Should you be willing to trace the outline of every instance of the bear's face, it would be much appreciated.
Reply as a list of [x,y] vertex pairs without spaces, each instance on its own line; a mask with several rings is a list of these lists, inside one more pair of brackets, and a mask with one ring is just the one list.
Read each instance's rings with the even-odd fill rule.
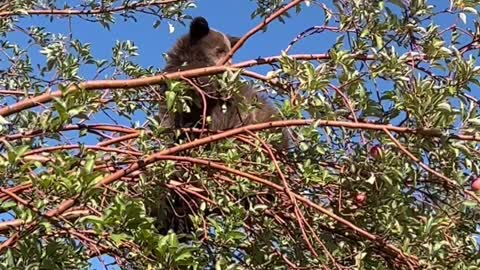
[[208,22],[202,17],[197,17],[192,20],[189,33],[178,40],[171,51],[168,54],[167,65],[165,71],[172,71],[218,65],[223,58],[224,58],[239,39],[239,38],[230,36],[209,28]]
[[218,31],[209,28],[208,23],[205,18],[201,17],[197,17],[192,20],[190,27],[189,39],[191,46],[191,50],[197,52],[202,55],[204,59],[208,59],[209,63],[215,65],[220,64],[220,61],[227,55],[231,48],[238,40],[238,38],[228,36]]
[[208,34],[201,38],[197,40],[193,40],[191,49],[192,50],[197,52],[203,56],[202,58],[207,59],[210,65],[215,65],[220,64],[220,62],[228,53],[231,49],[232,45],[230,41],[227,36],[222,33],[218,32],[214,30],[210,30]]

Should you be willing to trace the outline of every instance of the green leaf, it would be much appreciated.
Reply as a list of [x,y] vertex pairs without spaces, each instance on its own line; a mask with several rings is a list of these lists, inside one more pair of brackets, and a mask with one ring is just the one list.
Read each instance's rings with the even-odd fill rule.
[[126,241],[130,239],[130,238],[127,234],[123,233],[119,233],[121,234],[111,234],[111,238],[114,242],[117,247],[119,247]]
[[13,201],[7,201],[3,200],[0,205],[0,208],[2,212],[5,212],[17,206],[17,203]]
[[172,91],[166,91],[166,98],[167,110],[169,111],[173,111],[174,106],[176,101],[176,97],[177,97],[176,93]]
[[12,123],[7,120],[2,116],[0,116],[0,125],[7,125]]
[[89,174],[93,172],[93,170],[95,163],[95,156],[93,155],[89,155],[86,160],[85,166],[84,168],[86,173]]

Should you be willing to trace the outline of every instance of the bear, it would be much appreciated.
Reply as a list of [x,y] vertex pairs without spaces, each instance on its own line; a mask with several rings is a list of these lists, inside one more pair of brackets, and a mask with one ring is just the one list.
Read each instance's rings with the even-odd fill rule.
[[[210,82],[209,76],[197,78],[197,82],[206,95],[207,113],[211,120],[207,127],[211,131],[226,130],[246,125],[271,121],[280,119],[278,110],[269,103],[266,97],[262,96],[248,84],[243,84],[236,95],[226,100],[219,98],[219,86],[214,82]],[[173,47],[167,54],[167,62],[163,72],[173,72],[191,69],[218,65],[240,38],[231,36],[210,28],[206,19],[202,17],[195,17],[190,24],[189,33],[179,38]],[[170,115],[166,125],[176,128],[202,128],[203,102],[198,92],[192,91],[192,99],[189,112],[174,113]],[[288,148],[288,138],[284,130],[282,141],[276,148],[281,150]],[[241,110],[239,104],[255,105],[252,110]],[[161,114],[168,114],[164,105]]]
[[[219,97],[220,86],[208,76],[201,76],[194,81],[206,95],[207,114],[211,120],[206,128],[213,131],[226,130],[250,124],[272,121],[279,118],[279,111],[268,102],[267,98],[260,95],[254,88],[247,84],[241,84],[237,94],[226,100]],[[226,56],[239,39],[210,28],[206,19],[202,17],[196,17],[191,21],[189,32],[177,40],[171,50],[167,51],[167,61],[163,72],[173,72],[218,65]],[[170,230],[182,234],[189,233],[193,225],[188,216],[190,209],[186,202],[173,192],[166,194],[164,190],[156,190],[157,193],[148,195],[149,213],[157,218],[156,225],[160,233],[165,234]],[[197,91],[190,91],[192,101],[189,105],[190,112],[170,112],[163,103],[160,107],[160,117],[167,120],[160,125],[170,128],[202,128],[203,123],[202,119],[204,106],[201,96]],[[283,128],[283,139],[278,149],[285,149],[288,145],[288,140]],[[253,110],[243,111],[239,104],[255,105]],[[173,173],[176,177],[181,178],[180,173]],[[162,85],[164,95],[167,85]],[[167,200],[167,204],[161,202]]]

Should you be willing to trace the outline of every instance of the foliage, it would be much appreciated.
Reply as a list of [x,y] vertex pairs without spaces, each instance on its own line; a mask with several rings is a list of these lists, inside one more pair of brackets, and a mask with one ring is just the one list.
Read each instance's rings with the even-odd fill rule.
[[[140,45],[128,40],[111,44],[111,58],[102,60],[92,52],[92,45],[75,36],[75,32],[58,33],[41,25],[25,27],[23,23],[38,15],[60,23],[73,20],[102,25],[107,30],[121,19],[133,24],[145,17],[154,17],[152,28],[167,22],[171,31],[188,21],[188,10],[195,7],[194,1],[155,1],[105,0],[76,1],[68,7],[59,1],[17,0],[0,4],[0,96],[2,106],[0,110],[0,210],[0,268],[5,269],[68,269],[92,267],[93,258],[110,267],[106,260],[113,258],[113,265],[128,269],[292,269],[299,267],[334,269],[477,269],[480,264],[477,227],[480,220],[480,200],[470,185],[480,174],[479,151],[480,122],[478,93],[480,70],[477,65],[480,34],[477,1],[450,0],[450,5],[424,0],[396,1],[303,1],[286,11],[287,0],[258,0],[250,17],[263,20],[272,16],[289,26],[289,17],[300,16],[306,8],[323,12],[323,25],[315,25],[299,34],[289,47],[304,39],[322,40],[324,36],[336,39],[325,51],[301,55],[272,51],[273,58],[258,60],[254,64],[236,63],[233,67],[244,68],[243,73],[214,69],[187,76],[210,75],[222,85],[222,96],[226,98],[237,93],[244,80],[266,90],[278,106],[285,121],[275,121],[277,126],[289,127],[292,148],[285,154],[271,149],[270,144],[279,139],[279,134],[263,132],[270,126],[256,126],[230,134],[225,133],[175,146],[177,134],[201,132],[197,130],[171,130],[162,126],[163,119],[158,116],[159,104],[165,104],[170,111],[188,111],[193,91],[184,77],[155,77],[163,67],[143,67],[136,62]],[[254,73],[248,68],[269,63],[271,69],[266,76]],[[165,81],[168,91],[162,96],[157,85]]]

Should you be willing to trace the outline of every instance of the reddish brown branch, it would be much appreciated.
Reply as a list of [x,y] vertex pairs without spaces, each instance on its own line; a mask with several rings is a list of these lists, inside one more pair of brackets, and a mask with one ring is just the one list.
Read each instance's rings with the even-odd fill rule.
[[0,95],[5,96],[23,96],[28,95],[30,96],[34,94],[32,93],[25,93],[24,91],[18,90],[0,90]]
[[162,0],[160,1],[154,1],[138,2],[133,4],[110,8],[102,8],[87,10],[64,9],[36,10],[33,9],[20,12],[16,11],[6,11],[0,12],[0,17],[7,17],[17,15],[31,15],[29,16],[38,15],[60,15],[64,16],[81,15],[95,15],[108,13],[112,13],[130,10],[139,8],[143,8],[151,6],[159,6],[179,2],[185,0]]
[[267,18],[264,21],[253,28],[242,37],[231,49],[225,57],[225,58],[221,60],[220,64],[225,65],[245,42],[252,36],[270,23],[292,8],[304,1],[305,0],[293,0],[288,4],[278,10]]
[[184,80],[198,92],[202,99],[203,106],[202,117],[202,128],[201,126],[202,131],[200,134],[200,138],[203,134],[203,131],[206,127],[207,109],[207,102],[205,94],[206,93],[191,80],[187,78],[183,77],[181,78]]
[[[286,120],[269,122],[246,126],[226,131],[207,137],[203,138],[165,150],[167,154],[172,154],[216,141],[221,139],[245,133],[249,131],[256,131],[273,128],[293,126],[300,126],[309,125],[316,123],[320,126],[355,129],[359,129],[375,131],[382,131],[386,130],[400,133],[421,135],[428,137],[438,137],[442,136],[442,132],[436,129],[415,129],[403,127],[398,127],[390,125],[386,125],[367,123],[356,123],[341,121],[334,121],[316,120],[310,119],[304,120],[298,119],[300,120]],[[469,141],[479,141],[480,137],[467,135],[449,135],[451,136],[448,138]],[[88,146],[104,151],[125,151],[127,150],[115,150],[115,148],[106,148],[98,146]],[[127,137],[131,139],[136,137],[141,133],[133,129],[123,130],[126,131],[133,132]],[[41,152],[39,148],[28,153],[28,155],[32,155]],[[139,152],[128,151],[124,153],[138,156]],[[56,150],[61,146],[54,148],[43,148],[43,150]],[[72,149],[79,146],[70,146]],[[107,127],[115,130],[113,127]]]
[[8,188],[9,189],[4,189],[4,193],[5,194],[0,194],[0,202],[5,201],[3,200],[7,200],[12,196],[7,195],[5,192],[6,191],[13,193],[22,192],[31,188],[33,184],[29,183],[25,183],[27,184],[21,184],[14,187]]
[[300,228],[303,238],[309,249],[315,257],[318,257],[318,254],[314,248],[310,240],[307,235],[304,224],[308,223],[307,222],[304,217],[302,212],[300,210],[296,200],[288,184],[288,182],[280,167],[274,154],[270,146],[256,134],[248,130],[248,133],[259,141],[267,152],[271,159],[284,187],[284,191],[289,198],[291,203],[294,208],[294,213],[296,217],[296,220]]
[[0,193],[4,193],[5,194],[14,200],[26,207],[31,209],[32,211],[37,212],[38,212],[38,209],[33,206],[27,201],[19,197],[19,196],[12,192],[7,189],[0,188]]
[[[108,124],[83,124],[79,125],[68,125],[58,130],[59,131],[66,131],[86,129],[89,130],[97,130],[114,132],[123,133],[138,133],[139,130],[131,128]],[[25,132],[10,135],[6,135],[0,138],[0,139],[4,139],[8,141],[18,140],[19,139],[33,137],[39,135],[47,134],[48,133],[41,129]],[[50,132],[55,132],[54,130]]]
[[[282,56],[273,56],[275,57],[270,57],[242,62],[231,66],[215,66],[188,70],[163,74],[148,77],[126,80],[98,80],[82,82],[78,85],[73,85],[69,87],[66,93],[80,89],[90,90],[109,89],[116,89],[137,88],[152,85],[159,84],[167,80],[175,80],[183,77],[188,78],[218,74],[228,70],[234,70],[259,65],[267,64],[279,61]],[[51,101],[55,98],[62,97],[64,94],[60,91],[55,91],[53,92],[49,92],[30,98],[25,99],[12,105],[0,108],[0,116],[4,117]],[[293,59],[300,60],[315,60],[328,59],[331,57],[327,54],[303,54],[301,55],[295,55],[289,56]],[[357,59],[362,60],[370,60],[374,57],[368,56],[352,56]]]
[[[26,224],[25,220],[17,219],[0,223],[0,231],[8,230],[10,228],[18,228],[18,227]],[[0,244],[0,251],[1,253],[4,249],[13,245],[20,239],[20,233],[18,230],[11,236],[5,241]],[[73,219],[81,216],[85,216],[89,214],[88,210],[82,211],[73,211],[62,214],[62,218]],[[25,230],[27,232],[32,230],[38,225],[38,221],[35,221],[29,224],[28,224]]]
[[51,152],[61,150],[68,150],[84,148],[85,149],[95,150],[99,151],[112,152],[129,155],[135,156],[139,156],[143,155],[139,152],[119,149],[115,148],[98,146],[88,145],[82,145],[84,146],[76,145],[63,145],[59,146],[46,147],[35,149],[26,153],[25,156],[33,155],[41,153]]
[[102,146],[100,147],[107,146],[113,144],[119,143],[124,141],[136,138],[141,134],[138,132],[136,133],[132,133],[118,137],[98,143],[97,146]]

